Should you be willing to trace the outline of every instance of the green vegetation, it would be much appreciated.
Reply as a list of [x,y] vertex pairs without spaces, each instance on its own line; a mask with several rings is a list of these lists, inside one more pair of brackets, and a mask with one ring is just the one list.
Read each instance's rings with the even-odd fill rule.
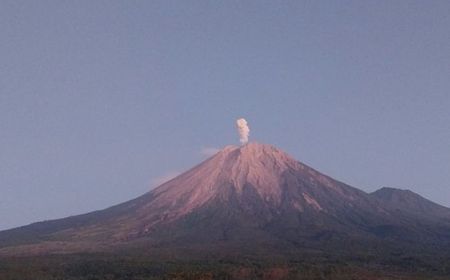
[[329,279],[344,280],[384,279],[388,280],[413,279],[433,279],[440,280],[447,279],[450,274],[450,259],[431,259],[426,260],[418,259],[413,257],[385,259],[380,261],[366,259],[352,260],[346,260],[320,259],[310,258],[303,260],[280,262],[273,262],[265,260],[201,261],[189,261],[165,262],[152,260],[144,256],[83,255],[55,255],[42,257],[6,258],[0,260],[0,280],[97,280],[134,279],[139,280],[162,279],[278,279],[295,279],[314,280]]

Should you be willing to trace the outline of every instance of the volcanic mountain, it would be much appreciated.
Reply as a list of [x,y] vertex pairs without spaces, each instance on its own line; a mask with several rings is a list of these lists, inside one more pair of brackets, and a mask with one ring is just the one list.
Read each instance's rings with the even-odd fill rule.
[[189,254],[269,254],[289,255],[309,251],[343,252],[350,250],[377,250],[381,248],[415,247],[418,243],[421,247],[446,246],[450,243],[450,209],[435,204],[409,191],[384,188],[370,194],[335,180],[301,163],[273,146],[256,143],[250,143],[243,146],[228,146],[197,166],[136,199],[99,211],[57,220],[41,222],[18,228],[0,232],[0,254],[9,255],[84,252],[127,251],[143,251],[161,255],[173,252]]

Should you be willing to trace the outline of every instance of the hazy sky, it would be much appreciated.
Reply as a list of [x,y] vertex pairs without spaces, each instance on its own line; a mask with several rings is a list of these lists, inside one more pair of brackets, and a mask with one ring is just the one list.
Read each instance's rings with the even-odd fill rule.
[[239,144],[234,120],[245,116],[251,128],[250,140],[272,144],[286,151],[299,160],[333,177],[369,192],[383,186],[408,189],[450,207],[450,1],[89,1],[3,1],[0,7],[0,229],[96,210],[133,198],[151,189],[156,182],[190,168],[206,157],[202,152],[230,144]]

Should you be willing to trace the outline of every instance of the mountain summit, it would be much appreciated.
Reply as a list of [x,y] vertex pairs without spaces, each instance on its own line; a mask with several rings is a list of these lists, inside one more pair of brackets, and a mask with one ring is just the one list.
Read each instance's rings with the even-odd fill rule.
[[52,221],[46,221],[6,231],[0,232],[0,254],[31,254],[129,250],[145,250],[156,253],[182,250],[194,254],[217,252],[224,254],[261,254],[265,252],[284,254],[303,252],[307,250],[344,250],[351,246],[357,250],[385,244],[386,248],[406,242],[426,244],[450,244],[450,209],[435,204],[415,194],[392,189],[383,189],[370,194],[333,179],[296,160],[284,152],[270,145],[255,143],[249,143],[242,146],[227,146],[210,158],[184,173],[136,199],[99,211]]

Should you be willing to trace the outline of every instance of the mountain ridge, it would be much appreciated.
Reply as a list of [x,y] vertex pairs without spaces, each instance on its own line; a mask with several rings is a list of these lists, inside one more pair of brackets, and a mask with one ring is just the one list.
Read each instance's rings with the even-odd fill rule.
[[216,246],[234,248],[238,254],[242,243],[251,248],[275,248],[281,255],[290,250],[296,251],[306,249],[322,250],[331,246],[337,250],[344,250],[348,244],[358,244],[362,248],[367,243],[377,247],[380,243],[392,245],[403,240],[410,242],[419,241],[424,244],[450,243],[450,237],[445,231],[450,228],[450,209],[431,202],[414,193],[388,189],[381,189],[370,194],[329,177],[296,160],[284,152],[271,145],[255,143],[249,143],[242,146],[227,146],[214,155],[180,175],[137,198],[105,209],[81,215],[50,221],[41,222],[18,228],[0,232],[0,254],[36,254],[111,251],[139,246],[164,249],[187,247],[194,253],[198,251],[218,250]]

